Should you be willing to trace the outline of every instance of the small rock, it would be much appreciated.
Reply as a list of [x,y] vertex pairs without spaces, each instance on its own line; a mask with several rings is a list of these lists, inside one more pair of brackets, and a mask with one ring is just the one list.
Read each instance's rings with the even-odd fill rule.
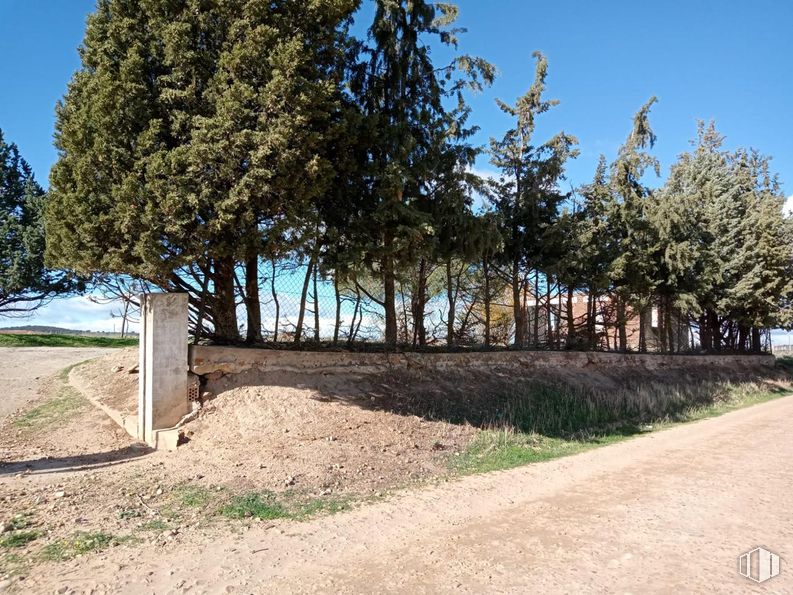
[[65,491],[58,491],[54,493],[54,497],[57,498],[62,498],[66,496]]
[[112,367],[112,371],[115,373],[117,373],[123,370],[124,368],[123,366],[119,365]]
[[62,595],[68,592],[69,591],[69,587],[67,586],[63,586],[58,589],[57,592],[60,595]]
[[163,490],[160,488],[159,487],[156,491],[156,495],[159,496],[163,494]]
[[285,486],[291,486],[295,484],[295,477],[293,476],[289,476],[285,481]]

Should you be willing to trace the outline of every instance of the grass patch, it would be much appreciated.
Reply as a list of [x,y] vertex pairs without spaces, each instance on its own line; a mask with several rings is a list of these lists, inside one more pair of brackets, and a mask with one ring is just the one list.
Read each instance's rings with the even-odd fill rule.
[[[16,418],[13,422],[14,426],[25,429],[35,429],[43,427],[50,427],[67,421],[86,406],[87,402],[81,394],[70,386],[63,385],[56,396]],[[68,368],[65,372],[61,372],[61,377],[68,376]]]
[[283,518],[288,518],[291,516],[288,510],[276,499],[275,495],[269,492],[255,492],[234,496],[229,503],[223,506],[220,510],[221,515],[232,519],[255,518],[265,520],[269,520]]
[[174,491],[174,496],[179,504],[183,507],[194,508],[206,508],[216,497],[216,492],[204,487],[188,485],[178,486]]
[[108,547],[122,543],[129,540],[129,538],[121,538],[102,532],[77,532],[68,538],[60,539],[45,546],[40,553],[40,559],[48,561],[65,561],[87,553],[104,550]]
[[500,470],[576,454],[593,448],[622,441],[642,433],[667,428],[674,425],[718,416],[728,412],[793,394],[793,389],[775,388],[749,383],[733,385],[725,383],[714,386],[667,387],[669,394],[659,400],[658,395],[639,393],[631,403],[627,394],[600,397],[561,389],[554,398],[552,389],[544,388],[538,401],[518,397],[504,413],[500,424],[494,423],[491,428],[481,431],[462,454],[450,460],[450,466],[456,473],[469,474]]
[[153,519],[141,525],[140,530],[146,531],[150,531],[161,532],[171,529],[171,525],[168,523],[160,519]]
[[34,524],[33,518],[33,514],[28,512],[16,514],[6,523],[10,530],[21,530],[26,529],[30,527]]
[[235,496],[218,510],[220,515],[232,519],[242,519],[251,518],[265,520],[285,519],[296,520],[305,520],[321,514],[332,514],[349,509],[350,503],[348,499],[325,498],[303,498],[293,493],[288,492],[280,496],[268,491],[262,492],[251,492]]
[[118,338],[60,334],[8,334],[0,333],[0,346],[5,347],[98,347],[117,348],[138,346],[138,338]]
[[5,548],[20,548],[25,546],[38,538],[41,534],[37,531],[16,531],[0,537],[0,547]]

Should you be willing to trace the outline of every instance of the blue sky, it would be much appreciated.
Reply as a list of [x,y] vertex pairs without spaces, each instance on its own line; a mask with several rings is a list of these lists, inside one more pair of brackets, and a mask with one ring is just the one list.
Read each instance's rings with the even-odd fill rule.
[[[698,119],[715,119],[729,147],[750,146],[774,157],[773,167],[780,175],[787,195],[793,195],[793,72],[789,63],[793,54],[793,2],[782,0],[737,1],[733,0],[665,0],[661,2],[562,0],[541,3],[524,0],[458,0],[461,13],[459,24],[469,30],[461,39],[461,51],[488,59],[496,65],[500,75],[493,87],[471,98],[472,122],[482,127],[476,141],[485,144],[490,136],[500,136],[510,123],[495,105],[495,97],[511,102],[527,89],[533,75],[532,51],[541,50],[549,59],[548,95],[562,102],[539,122],[537,134],[540,141],[562,130],[579,137],[581,155],[568,169],[569,183],[576,185],[589,181],[600,153],[612,158],[629,130],[632,115],[652,94],[660,98],[650,117],[659,141],[654,149],[665,173],[678,154],[688,149]],[[17,143],[44,186],[56,154],[52,146],[53,108],[79,64],[77,49],[83,37],[85,18],[94,8],[94,0],[0,0],[0,126],[8,140]],[[67,325],[73,328],[113,328],[108,309],[77,299],[53,303],[28,322]],[[482,157],[476,169],[488,171],[487,157]]]

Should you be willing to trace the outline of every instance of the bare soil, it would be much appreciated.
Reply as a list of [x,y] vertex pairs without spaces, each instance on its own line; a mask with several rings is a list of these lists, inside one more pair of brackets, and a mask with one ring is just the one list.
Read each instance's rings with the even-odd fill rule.
[[36,398],[38,394],[40,380],[70,365],[97,357],[109,353],[110,349],[57,347],[48,348],[44,347],[18,348],[0,347],[0,377],[4,385],[0,398],[0,423],[6,417]]
[[[331,376],[267,376],[267,387],[255,376],[214,382],[215,394],[189,426],[190,441],[174,453],[154,452],[130,438],[101,412],[86,404],[48,427],[19,427],[17,414],[0,426],[0,521],[23,512],[42,535],[0,573],[0,587],[26,592],[221,593],[298,592],[640,592],[751,592],[752,585],[735,573],[737,555],[761,544],[788,559],[793,555],[793,502],[787,497],[793,477],[785,462],[793,453],[787,421],[793,413],[793,397],[560,460],[510,471],[449,481],[448,462],[469,443],[486,418],[484,397],[472,398],[452,424],[444,400],[472,389],[449,378],[369,378],[350,383]],[[218,521],[205,512],[234,493],[267,490],[287,498],[368,499],[376,501],[344,513],[305,521]],[[135,350],[116,351],[74,371],[84,385],[104,392],[117,408],[132,407],[136,396]],[[114,548],[61,563],[41,562],[35,552],[80,532],[96,532],[133,539]],[[793,592],[792,571],[769,582],[777,592]],[[64,388],[54,377],[39,385],[45,396],[59,394]]]

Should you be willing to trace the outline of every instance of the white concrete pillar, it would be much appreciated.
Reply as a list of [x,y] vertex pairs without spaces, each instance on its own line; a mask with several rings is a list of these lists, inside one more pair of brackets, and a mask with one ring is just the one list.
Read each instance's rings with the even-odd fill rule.
[[187,391],[188,351],[188,295],[179,293],[161,293],[141,296],[141,321],[139,349],[139,373],[138,438],[156,447],[158,431],[175,426],[190,410]]

